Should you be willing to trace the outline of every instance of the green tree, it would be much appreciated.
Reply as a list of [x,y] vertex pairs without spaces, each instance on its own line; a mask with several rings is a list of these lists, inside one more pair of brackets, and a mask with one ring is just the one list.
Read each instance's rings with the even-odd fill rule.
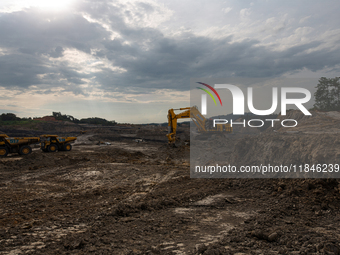
[[317,86],[317,90],[314,95],[315,97],[315,102],[314,107],[319,110],[330,111],[334,110],[339,111],[340,109],[340,77],[331,78],[327,79],[326,77],[321,77]]
[[0,120],[3,121],[12,121],[19,120],[21,119],[14,114],[12,113],[4,113],[0,115]]
[[75,118],[71,115],[61,114],[61,112],[52,112],[53,116],[53,118],[54,116],[56,120],[68,121],[75,122],[75,123],[79,122],[79,120]]
[[96,117],[92,118],[94,117],[90,118],[84,118],[80,120],[80,123],[93,124],[100,125],[113,126],[117,124],[113,119],[113,121],[109,121],[105,119]]

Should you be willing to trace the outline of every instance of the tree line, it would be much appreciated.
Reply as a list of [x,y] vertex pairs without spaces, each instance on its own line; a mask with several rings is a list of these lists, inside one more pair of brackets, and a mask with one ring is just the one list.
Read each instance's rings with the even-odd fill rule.
[[[340,111],[340,77],[331,78],[321,77],[317,86],[314,94],[315,100],[314,109],[324,111]],[[55,119],[63,121],[69,121],[74,123],[89,124],[96,124],[110,126],[118,124],[114,121],[109,121],[105,119],[96,117],[88,118],[83,118],[79,120],[71,115],[63,114],[60,112],[53,112],[52,114]],[[32,120],[32,117],[26,118],[22,118],[18,117],[13,113],[2,113],[0,116],[0,121],[21,121]]]
[[28,120],[32,120],[32,118],[21,118],[16,116],[16,114],[12,113],[4,113],[0,115],[0,121],[13,121]]
[[70,115],[62,114],[60,113],[62,112],[54,112],[52,113],[53,117],[57,120],[68,121],[75,123],[86,124],[96,124],[108,126],[112,126],[117,124],[116,121],[109,121],[105,119],[96,117],[78,119]]
[[[77,119],[70,115],[62,114],[60,113],[62,112],[53,112],[52,114],[55,119],[58,120],[64,121],[68,121],[79,124],[94,124],[98,125],[112,126],[118,124],[113,120],[114,121],[109,121],[105,119],[96,117],[88,118]],[[22,118],[16,116],[16,114],[12,113],[4,113],[0,115],[0,121],[23,121],[32,120],[32,118],[31,117],[27,118],[26,117]]]
[[331,78],[327,79],[326,77],[321,77],[317,86],[317,90],[314,94],[315,100],[314,108],[318,110],[325,111],[340,111],[340,77]]

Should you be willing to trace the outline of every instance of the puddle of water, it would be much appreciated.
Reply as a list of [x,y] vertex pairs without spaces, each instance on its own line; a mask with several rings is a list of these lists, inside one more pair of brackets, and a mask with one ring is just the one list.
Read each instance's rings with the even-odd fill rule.
[[191,208],[175,208],[175,213],[180,214],[186,214],[193,211],[193,209]]
[[119,136],[126,137],[135,137],[138,135],[136,134],[122,134]]
[[194,205],[203,206],[207,206],[213,204],[213,203],[222,201],[227,198],[231,198],[233,197],[232,195],[224,194],[216,194],[218,195],[210,196],[209,196],[201,200],[194,203],[192,204]]
[[102,174],[102,172],[98,171],[88,171],[84,173],[84,176],[97,176]]
[[0,159],[0,161],[4,162],[15,161],[24,159],[21,157],[6,157],[8,158],[4,158]]
[[132,165],[129,163],[101,163],[104,165]]

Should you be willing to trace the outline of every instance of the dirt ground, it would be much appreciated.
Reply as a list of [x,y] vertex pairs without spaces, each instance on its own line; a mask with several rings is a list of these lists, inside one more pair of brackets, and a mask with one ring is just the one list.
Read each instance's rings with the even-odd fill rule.
[[[207,255],[230,254],[340,254],[340,193],[340,186],[337,179],[191,179],[189,165],[190,147],[171,148],[167,145],[166,140],[162,140],[163,130],[153,130],[153,136],[142,136],[150,133],[150,130],[127,128],[96,129],[79,136],[71,152],[44,153],[38,148],[34,149],[32,154],[24,157],[13,154],[0,159],[0,254],[202,254]],[[286,138],[288,134],[278,134],[281,140]],[[144,142],[136,143],[135,138],[143,138]],[[259,134],[253,136],[256,141],[260,141]],[[235,136],[227,139],[245,139]],[[111,145],[100,144],[108,141]]]

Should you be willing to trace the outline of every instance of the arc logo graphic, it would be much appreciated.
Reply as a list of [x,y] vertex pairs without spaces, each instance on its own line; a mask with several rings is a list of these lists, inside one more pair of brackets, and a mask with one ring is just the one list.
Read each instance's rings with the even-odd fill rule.
[[[307,103],[311,98],[311,94],[310,91],[304,88],[290,87],[281,87],[281,115],[286,115],[287,109],[287,105],[294,105],[306,115],[312,115],[303,105],[303,103]],[[207,84],[200,82],[196,82],[205,86],[215,93],[219,100],[222,107],[222,102],[219,95],[215,89],[227,89],[231,92],[233,100],[233,114],[238,115],[244,115],[244,111],[245,97],[243,92],[240,88],[235,85],[229,84],[215,84],[214,88]],[[273,86],[272,91],[272,104],[270,108],[266,110],[259,110],[254,107],[253,98],[253,88],[248,86],[247,91],[247,103],[249,111],[256,115],[260,115],[262,116],[269,115],[275,112],[277,108],[278,104],[278,88]],[[207,94],[201,94],[201,111],[202,115],[207,115],[207,96],[208,93],[210,96],[216,105],[217,105],[216,101],[211,92],[205,89],[198,87],[197,88],[202,90],[206,92]],[[296,93],[303,94],[306,96],[303,98],[287,98],[287,94]]]
[[[201,107],[202,105],[202,111],[201,111],[203,115],[206,115],[207,109],[207,95],[208,94],[213,100],[215,104],[216,105],[217,105],[216,101],[214,97],[211,93],[211,92],[206,89],[199,87],[196,88],[203,90],[204,91],[207,93],[207,94],[206,94],[202,94],[201,97],[202,102]],[[205,83],[199,82],[197,82],[197,83],[205,86],[215,93],[215,94],[219,100],[219,101],[222,107],[222,102],[220,97],[216,90],[211,86]]]

